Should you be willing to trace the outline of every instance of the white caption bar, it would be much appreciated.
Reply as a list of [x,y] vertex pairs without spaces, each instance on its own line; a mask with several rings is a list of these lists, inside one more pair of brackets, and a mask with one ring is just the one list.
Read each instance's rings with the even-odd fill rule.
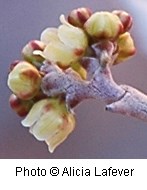
[[26,188],[31,189],[31,187],[36,190],[47,188],[62,189],[66,190],[78,188],[87,189],[110,189],[117,190],[133,188],[143,190],[146,185],[147,160],[92,160],[94,159],[89,160],[85,159],[86,160],[60,160],[0,160],[0,173],[1,185],[5,189],[24,189]]

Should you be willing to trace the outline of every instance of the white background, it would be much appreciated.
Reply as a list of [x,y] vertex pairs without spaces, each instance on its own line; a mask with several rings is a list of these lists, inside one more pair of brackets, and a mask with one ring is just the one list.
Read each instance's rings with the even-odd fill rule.
[[[146,178],[147,164],[146,160],[92,160],[94,159],[89,160],[85,159],[85,160],[55,160],[25,160],[0,160],[0,174],[1,184],[0,186],[4,189],[16,189],[14,190],[26,189],[30,190],[31,189],[35,190],[48,189],[55,189],[53,190],[60,189],[66,190],[73,189],[79,189],[90,190],[101,189],[106,190],[111,189],[115,190],[134,189],[139,189],[143,190],[146,189]],[[89,168],[92,173],[95,166],[100,170],[104,168],[107,169],[111,167],[114,169],[129,169],[134,168],[133,176],[116,176],[106,177],[94,176],[91,172],[91,176],[77,176],[71,177],[66,175],[62,176],[60,175],[56,177],[49,174],[51,167],[58,167],[61,172],[64,167],[85,168],[83,169]],[[16,177],[16,167],[25,167],[31,170],[31,169],[39,167],[41,169],[46,169],[48,175],[44,176],[26,176],[24,177],[22,173]]]

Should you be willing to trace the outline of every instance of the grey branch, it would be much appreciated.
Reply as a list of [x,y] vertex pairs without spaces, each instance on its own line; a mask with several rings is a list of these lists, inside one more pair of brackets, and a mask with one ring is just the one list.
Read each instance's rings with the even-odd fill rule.
[[70,68],[64,71],[60,69],[57,65],[50,63],[45,62],[40,70],[46,74],[42,80],[42,84],[41,87],[44,93],[48,96],[62,96],[64,97],[69,108],[73,108],[82,101],[88,98],[95,99],[103,99],[106,104],[105,110],[115,113],[120,113],[124,115],[132,116],[142,120],[147,121],[147,96],[138,90],[130,86],[124,85],[119,85],[114,81],[111,73],[110,66],[113,61],[113,57],[114,47],[110,48],[112,44],[109,44],[108,49],[100,49],[102,52],[98,51],[98,45],[96,44],[93,48],[95,51],[95,57],[83,57],[81,61],[81,65],[87,70],[87,80],[83,80],[79,75],[79,74]]

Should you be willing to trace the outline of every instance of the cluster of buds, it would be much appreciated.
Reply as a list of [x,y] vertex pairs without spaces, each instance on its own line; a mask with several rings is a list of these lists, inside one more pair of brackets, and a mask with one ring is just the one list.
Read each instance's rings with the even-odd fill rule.
[[101,43],[108,41],[112,41],[115,47],[114,56],[114,62],[113,60],[114,65],[123,61],[131,57],[135,52],[135,48],[133,40],[129,32],[132,26],[132,18],[126,11],[116,10],[112,12],[103,11],[92,13],[91,9],[85,8],[79,8],[71,11],[66,19],[64,15],[60,16],[61,25],[57,28],[48,28],[44,30],[41,34],[40,41],[44,43],[46,46],[45,48],[35,51],[34,50],[34,54],[40,56],[45,59],[49,61],[53,62],[63,69],[67,69],[68,67],[77,68],[73,65],[79,65],[76,71],[81,70],[83,71],[79,74],[85,79],[85,72],[81,66],[79,62],[83,56],[89,56],[92,44]]
[[114,52],[114,56],[115,58],[113,64],[119,63],[127,59],[135,53],[135,48],[133,40],[129,32],[127,32],[131,29],[132,23],[132,18],[128,13],[124,11],[116,10],[117,11],[109,12],[97,12],[91,15],[91,16],[84,24],[84,28],[86,32],[92,39],[92,43],[102,42],[104,39],[104,44],[106,40],[109,41],[113,42],[116,47],[116,49]]
[[48,146],[50,152],[53,152],[56,147],[66,139],[68,135],[72,132],[75,126],[75,119],[74,115],[71,111],[67,109],[66,103],[62,97],[55,98],[53,97],[48,97],[42,92],[41,85],[42,77],[46,74],[41,71],[40,67],[43,65],[44,58],[38,55],[34,55],[33,52],[37,50],[43,50],[44,47],[45,49],[45,45],[42,41],[34,40],[25,45],[22,51],[22,61],[15,61],[11,64],[7,82],[9,89],[13,92],[10,96],[9,101],[11,108],[20,116],[26,118],[22,120],[22,125],[30,128],[30,133],[34,135],[35,138],[41,141],[45,141]]
[[83,80],[87,80],[87,72],[81,63],[84,56],[85,57],[98,57],[98,53],[94,51],[94,47],[99,47],[100,51],[110,51],[108,45],[113,44],[114,47],[111,53],[113,59],[112,66],[127,59],[135,53],[135,48],[134,43],[129,31],[132,25],[132,17],[127,13],[123,11],[103,12],[97,12],[93,13],[89,8],[79,8],[71,11],[67,17],[67,18],[62,14],[59,19],[61,23],[58,28],[52,27],[46,28],[41,34],[39,40],[34,40],[27,43],[22,50],[22,60],[16,61],[11,65],[8,77],[8,86],[12,92],[9,101],[12,108],[19,116],[27,116],[22,122],[22,125],[30,128],[30,131],[38,140],[45,141],[49,147],[49,151],[53,152],[56,147],[67,138],[68,135],[73,131],[75,124],[75,119],[73,114],[73,110],[71,111],[62,94],[56,95],[56,97],[49,97],[43,93],[42,85],[42,79],[49,72],[42,68],[44,64],[55,65],[64,72],[70,68]]

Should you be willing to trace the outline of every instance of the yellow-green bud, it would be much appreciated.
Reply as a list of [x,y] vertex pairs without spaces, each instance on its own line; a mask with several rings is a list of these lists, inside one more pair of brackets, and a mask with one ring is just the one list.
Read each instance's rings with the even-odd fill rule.
[[132,38],[129,32],[127,32],[119,36],[118,41],[117,39],[118,51],[118,55],[114,63],[115,64],[116,64],[125,60],[129,58],[133,55],[135,54],[136,50],[133,39]]
[[84,27],[86,31],[89,35],[97,40],[103,39],[107,39],[114,40],[121,34],[123,30],[123,26],[120,20],[116,15],[109,12],[97,12],[93,14],[92,14],[90,18],[85,22]]
[[8,77],[8,82],[7,80],[8,86],[15,95],[19,97],[19,98],[24,100],[28,100],[34,97],[38,92],[40,88],[41,81],[41,77],[38,70],[32,65],[29,63],[25,61],[21,61],[21,62],[17,64],[9,74]]

